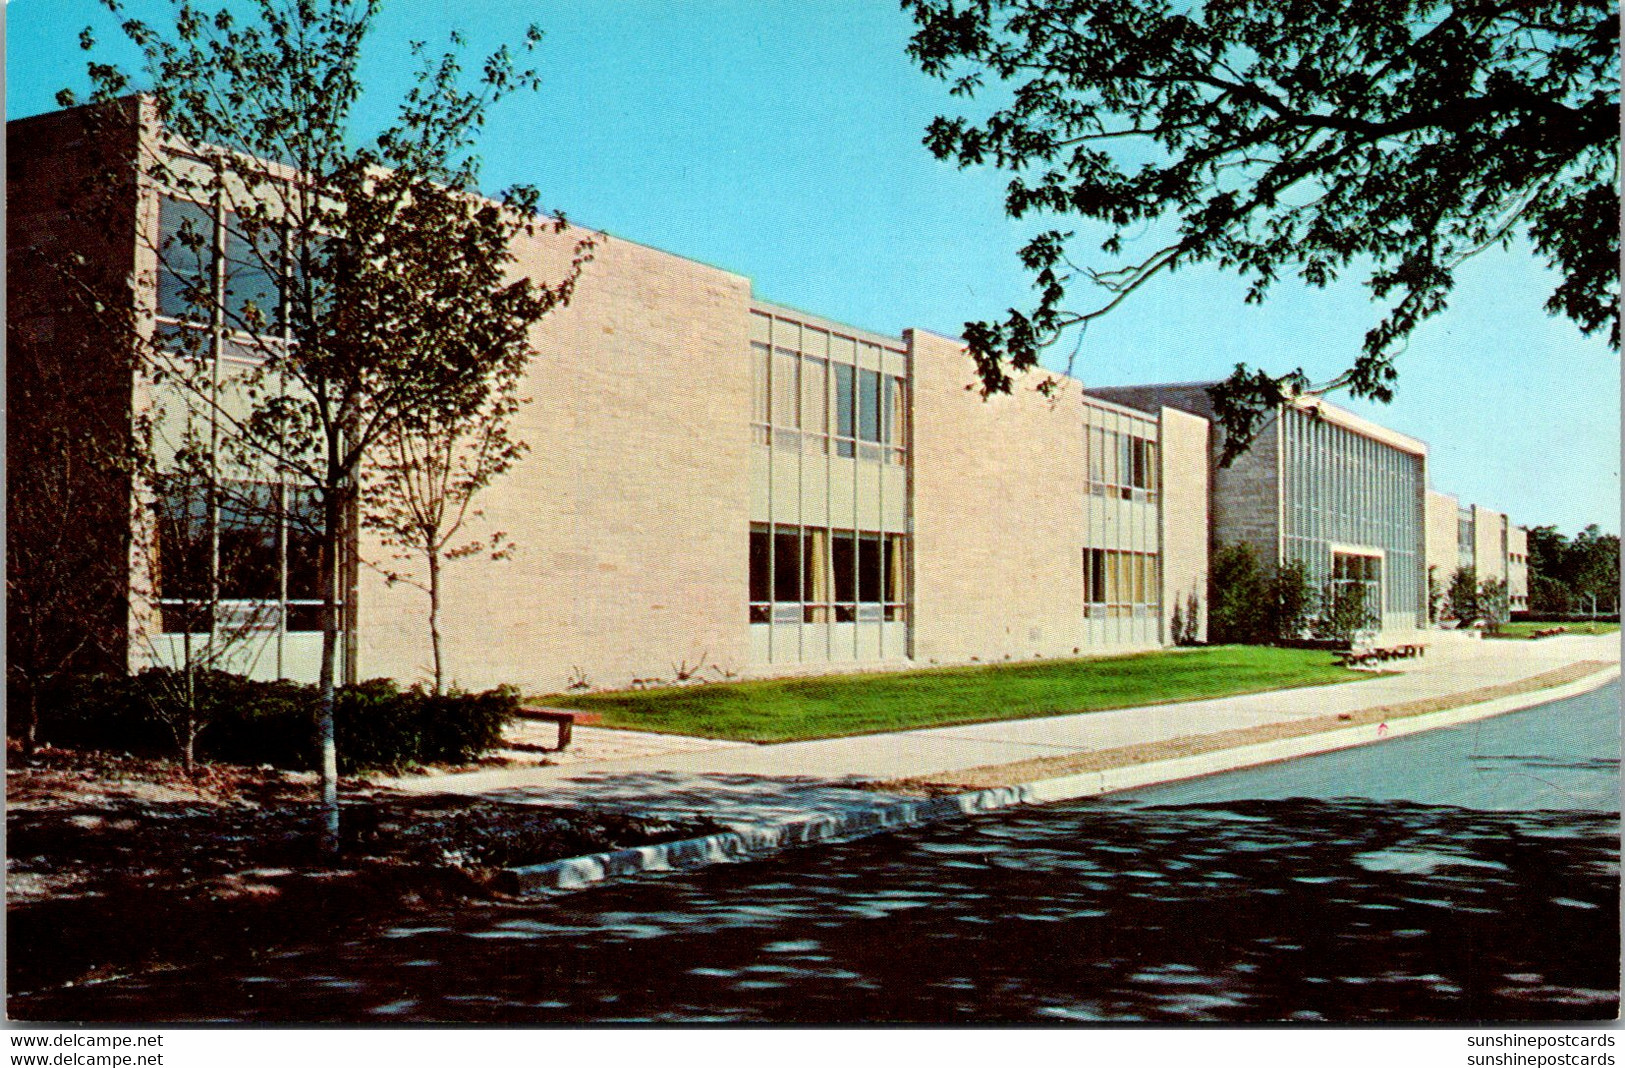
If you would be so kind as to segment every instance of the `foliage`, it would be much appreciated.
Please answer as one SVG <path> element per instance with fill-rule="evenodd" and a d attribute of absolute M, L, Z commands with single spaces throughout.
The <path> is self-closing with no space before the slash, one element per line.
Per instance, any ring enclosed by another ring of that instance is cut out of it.
<path fill-rule="evenodd" d="M 1271 592 L 1251 547 L 1245 544 L 1220 545 L 1210 561 L 1208 633 L 1210 641 L 1216 644 L 1258 644 L 1268 640 L 1270 627 L 1269 608 Z"/>
<path fill-rule="evenodd" d="M 1339 667 L 1325 651 L 1227 646 L 1172 653 L 1160 652 L 1073 660 L 729 683 L 604 693 L 548 696 L 546 704 L 597 712 L 606 726 L 759 742 L 789 741 L 1093 711 L 1203 699 L 1371 677 Z"/>
<path fill-rule="evenodd" d="M 1196 646 L 1201 643 L 1201 601 L 1197 594 L 1193 592 L 1188 594 L 1182 606 L 1176 601 L 1170 620 L 1170 639 L 1175 646 L 1184 647 Z"/>
<path fill-rule="evenodd" d="M 465 525 L 484 516 L 473 504 L 476 496 L 523 455 L 528 447 L 509 433 L 509 419 L 518 407 L 517 388 L 522 366 L 515 365 L 498 372 L 483 402 L 464 412 L 430 413 L 407 421 L 384 440 L 380 460 L 365 473 L 371 487 L 363 520 L 407 567 L 383 569 L 389 583 L 406 582 L 427 594 L 434 693 L 442 693 L 446 681 L 440 624 L 444 564 L 484 553 L 494 560 L 507 559 L 515 545 L 501 530 L 482 537 L 464 537 Z"/>
<path fill-rule="evenodd" d="M 191 673 L 155 667 L 133 676 L 76 676 L 57 683 L 44 701 L 53 742 L 74 747 L 155 754 L 171 748 L 171 723 L 183 713 L 173 706 L 189 686 L 192 705 L 208 727 L 197 734 L 200 759 L 308 770 L 314 767 L 313 754 L 304 740 L 320 699 L 317 688 L 285 681 L 259 681 L 222 671 L 199 669 Z M 480 693 L 429 694 L 418 688 L 402 690 L 389 680 L 373 680 L 337 689 L 336 720 L 344 773 L 439 763 L 466 763 L 500 744 L 504 724 L 518 711 L 517 692 L 507 687 Z"/>
<path fill-rule="evenodd" d="M 501 743 L 502 728 L 518 709 L 518 692 L 507 687 L 475 694 L 457 692 L 434 694 L 415 687 L 402 691 L 392 681 L 380 679 L 342 688 L 336 709 L 341 753 L 352 766 L 396 769 L 413 764 L 468 762 Z"/>
<path fill-rule="evenodd" d="M 1437 575 L 1437 566 L 1429 566 L 1427 570 L 1427 590 L 1428 620 L 1430 624 L 1438 624 L 1442 619 L 1445 606 L 1445 594 Z"/>
<path fill-rule="evenodd" d="M 536 190 L 517 186 L 496 202 L 478 196 L 478 159 L 472 148 L 490 107 L 511 93 L 540 85 L 536 71 L 518 68 L 506 46 L 487 57 L 471 80 L 464 76 L 457 33 L 441 56 L 415 42 L 410 51 L 420 65 L 391 125 L 369 138 L 354 125 L 363 45 L 382 0 L 261 0 L 207 14 L 185 0 L 174 0 L 174 26 L 163 32 L 134 18 L 119 27 L 141 53 L 147 87 L 170 150 L 143 153 L 139 166 L 145 182 L 186 203 L 220 206 L 226 232 L 189 224 L 155 244 L 160 274 L 194 310 L 189 319 L 225 327 L 245 365 L 222 387 L 196 340 L 177 342 L 161 330 L 147 352 L 149 377 L 167 385 L 213 428 L 214 469 L 249 469 L 318 495 L 323 644 L 318 724 L 327 842 L 338 842 L 334 700 L 342 593 L 352 566 L 350 537 L 364 466 L 382 443 L 418 421 L 456 419 L 485 405 L 494 383 L 526 360 L 528 327 L 568 299 L 589 250 L 579 243 L 562 280 L 549 285 L 509 277 L 512 238 L 542 229 L 563 233 L 566 221 L 538 217 Z M 112 102 L 135 82 L 109 63 L 90 63 L 95 102 Z M 229 242 L 223 290 L 216 288 L 213 252 Z M 533 26 L 523 47 L 529 52 L 542 36 Z M 81 42 L 94 50 L 94 34 L 87 28 Z M 117 15 L 120 0 L 103 1 Z"/>
<path fill-rule="evenodd" d="M 1509 598 L 1506 580 L 1492 577 L 1482 581 L 1478 587 L 1476 600 L 1479 615 L 1485 622 L 1485 629 L 1491 633 L 1497 632 L 1503 624 L 1509 621 Z"/>
<path fill-rule="evenodd" d="M 1453 572 L 1447 594 L 1449 616 L 1464 626 L 1469 625 L 1481 617 L 1479 602 L 1479 585 L 1475 569 L 1471 567 L 1460 567 Z"/>
<path fill-rule="evenodd" d="M 1247 301 L 1260 302 L 1284 273 L 1323 288 L 1353 269 L 1389 311 L 1367 334 L 1353 365 L 1327 382 L 1312 384 L 1301 369 L 1282 375 L 1240 367 L 1215 397 L 1228 459 L 1247 445 L 1261 415 L 1289 393 L 1347 387 L 1356 395 L 1387 401 L 1395 383 L 1394 356 L 1418 324 L 1445 308 L 1460 263 L 1482 250 L 1525 236 L 1560 278 L 1545 307 L 1590 333 L 1606 329 L 1618 347 L 1617 10 L 1600 0 L 1539 0 L 1518 4 L 1432 0 L 1304 0 L 1211 0 L 1196 6 L 1161 0 L 902 0 L 918 25 L 908 51 L 927 74 L 951 81 L 953 94 L 968 98 L 997 78 L 997 105 L 982 120 L 940 116 L 930 126 L 925 143 L 938 158 L 1011 171 L 1005 209 L 1013 217 L 1073 217 L 1096 222 L 1109 234 L 1100 246 L 1115 266 L 1076 263 L 1072 230 L 1044 229 L 1021 252 L 1022 265 L 1035 274 L 1036 309 L 1010 310 L 1003 322 L 967 322 L 964 333 L 987 391 L 1009 391 L 1008 373 L 1034 366 L 1043 346 L 1109 312 L 1154 276 L 1208 263 L 1248 280 Z M 1072 306 L 1071 289 L 1092 283 L 1100 295 L 1080 310 Z M 1149 251 L 1128 246 L 1147 230 L 1156 235 Z"/>
<path fill-rule="evenodd" d="M 1549 525 L 1530 528 L 1528 532 L 1528 566 L 1531 611 L 1546 613 L 1595 612 L 1617 611 L 1620 579 L 1620 549 L 1618 536 L 1604 533 L 1594 524 L 1586 527 L 1571 540 Z"/>
<path fill-rule="evenodd" d="M 1373 621 L 1372 607 L 1368 603 L 1367 587 L 1361 582 L 1336 584 L 1328 583 L 1322 592 L 1320 600 L 1321 611 L 1310 624 L 1315 637 L 1351 645 L 1357 642 L 1363 633 L 1372 629 Z"/>
<path fill-rule="evenodd" d="M 1301 560 L 1289 560 L 1279 567 L 1269 586 L 1269 614 L 1267 625 L 1269 636 L 1276 641 L 1289 641 L 1297 638 L 1308 628 L 1317 608 L 1317 597 L 1309 579 L 1307 566 Z"/>
<path fill-rule="evenodd" d="M 125 643 L 126 546 L 119 532 L 128 528 L 136 436 L 127 411 L 114 400 L 130 369 L 94 321 L 82 322 L 83 329 L 42 331 L 43 310 L 30 305 L 41 289 L 19 285 L 8 292 L 6 384 L 6 658 L 8 722 L 30 753 L 39 740 L 39 699 L 62 678 L 76 673 L 120 667 Z M 50 249 L 26 249 L 18 242 L 11 246 L 12 270 L 49 278 L 48 263 L 58 259 Z"/>

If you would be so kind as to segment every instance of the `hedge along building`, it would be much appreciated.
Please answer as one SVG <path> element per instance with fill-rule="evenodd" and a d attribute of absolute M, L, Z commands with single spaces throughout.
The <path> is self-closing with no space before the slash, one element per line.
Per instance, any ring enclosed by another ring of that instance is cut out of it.
<path fill-rule="evenodd" d="M 1002 660 L 1155 647 L 1171 640 L 1170 617 L 1205 588 L 1208 422 L 1172 408 L 1142 412 L 1085 396 L 1078 382 L 981 401 L 960 343 L 922 331 L 879 336 L 755 299 L 748 278 L 620 239 L 599 239 L 570 305 L 537 325 L 515 430 L 530 452 L 479 499 L 489 529 L 506 531 L 516 545 L 510 560 L 463 560 L 449 567 L 441 614 L 449 678 L 468 687 L 512 682 L 531 692 L 702 674 L 776 674 L 842 667 Z M 85 256 L 134 281 L 128 296 L 153 331 L 191 332 L 222 383 L 253 359 L 225 323 L 190 318 L 151 253 L 186 224 L 205 234 L 213 258 L 197 267 L 221 287 L 244 282 L 229 211 L 130 184 L 128 222 L 91 235 L 75 223 L 74 194 L 94 155 L 162 151 L 149 106 L 129 103 L 119 137 L 90 140 L 78 111 L 8 123 L 11 292 L 47 338 L 88 331 L 41 274 L 16 269 L 31 256 Z M 294 489 L 225 470 L 216 476 L 271 507 L 193 517 L 208 528 L 210 580 L 254 633 L 238 662 L 255 675 L 312 679 L 318 666 L 311 562 L 298 519 L 304 503 Z M 127 581 L 109 629 L 125 637 L 110 659 L 129 667 L 172 661 L 198 635 L 173 585 L 183 547 L 165 543 L 164 500 L 152 488 L 123 483 L 124 521 L 94 533 Z M 416 589 L 384 580 L 385 549 L 359 530 L 344 595 L 346 675 L 416 680 L 426 674 L 426 601 Z M 121 361 L 99 403 L 114 425 L 165 407 L 164 388 Z M 579 232 L 518 238 L 514 275 L 556 278 L 568 264 Z M 14 333 L 13 368 L 45 360 L 49 349 Z M 242 546 L 258 566 L 226 574 L 230 545 Z M 248 278 L 274 303 L 277 277 Z"/>
<path fill-rule="evenodd" d="M 1388 632 L 1412 631 L 1427 626 L 1425 493 L 1427 474 L 1426 444 L 1371 422 L 1321 400 L 1306 398 L 1280 407 L 1268 416 L 1251 445 L 1228 467 L 1219 466 L 1222 442 L 1215 433 L 1209 461 L 1212 475 L 1212 547 L 1245 543 L 1268 569 L 1293 560 L 1304 565 L 1312 588 L 1322 593 L 1358 585 L 1366 590 L 1366 604 L 1378 606 L 1371 623 Z M 1207 390 L 1213 382 L 1092 389 L 1093 393 L 1141 408 L 1170 406 L 1211 419 L 1213 410 Z"/>

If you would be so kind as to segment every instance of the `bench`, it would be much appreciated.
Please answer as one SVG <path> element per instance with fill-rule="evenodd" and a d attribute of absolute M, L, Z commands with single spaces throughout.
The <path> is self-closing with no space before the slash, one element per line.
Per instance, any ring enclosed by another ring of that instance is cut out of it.
<path fill-rule="evenodd" d="M 1424 657 L 1427 646 L 1421 643 L 1410 643 L 1386 647 L 1374 647 L 1363 650 L 1353 649 L 1337 652 L 1338 664 L 1345 667 L 1364 666 L 1386 662 L 1392 660 Z"/>
<path fill-rule="evenodd" d="M 577 718 L 577 713 L 565 710 L 548 708 L 529 707 L 518 710 L 517 717 L 525 719 L 555 723 L 558 728 L 557 751 L 563 751 L 568 748 L 572 738 L 573 727 Z"/>

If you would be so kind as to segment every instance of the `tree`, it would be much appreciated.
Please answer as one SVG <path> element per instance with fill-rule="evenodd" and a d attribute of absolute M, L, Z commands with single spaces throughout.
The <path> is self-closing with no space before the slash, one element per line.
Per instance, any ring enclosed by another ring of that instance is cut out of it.
<path fill-rule="evenodd" d="M 1312 628 L 1316 637 L 1352 645 L 1359 639 L 1362 632 L 1375 629 L 1377 621 L 1369 601 L 1366 583 L 1361 582 L 1327 583 L 1320 598 L 1321 611 L 1312 622 Z"/>
<path fill-rule="evenodd" d="M 1245 544 L 1221 545 L 1214 554 L 1210 565 L 1208 626 L 1210 641 L 1219 644 L 1252 644 L 1264 640 L 1268 632 L 1266 605 L 1270 597 L 1270 590 L 1251 547 Z"/>
<path fill-rule="evenodd" d="M 1549 525 L 1530 528 L 1528 532 L 1528 562 L 1531 608 L 1537 612 L 1559 614 L 1583 611 L 1594 612 L 1617 610 L 1619 585 L 1619 537 L 1604 533 L 1594 523 L 1583 529 L 1572 541 Z"/>
<path fill-rule="evenodd" d="M 363 523 L 380 532 L 384 545 L 395 550 L 398 559 L 421 561 L 423 572 L 385 570 L 390 582 L 404 581 L 422 590 L 428 598 L 434 694 L 444 693 L 445 671 L 440 623 L 444 563 L 488 552 L 492 559 L 504 559 L 514 546 L 500 530 L 482 538 L 462 538 L 466 523 L 482 516 L 472 505 L 476 496 L 525 452 L 527 447 L 509 435 L 508 419 L 519 404 L 515 391 L 525 356 L 521 348 L 514 363 L 501 371 L 484 401 L 466 413 L 436 413 L 404 423 L 385 441 L 381 459 L 369 472 L 372 490 Z"/>
<path fill-rule="evenodd" d="M 124 660 L 128 537 L 131 515 L 130 490 L 137 432 L 123 408 L 115 418 L 108 381 L 129 370 L 103 331 L 44 331 L 26 300 L 34 290 L 12 296 L 7 318 L 7 497 L 6 578 L 8 724 L 30 756 L 44 738 L 41 706 L 55 686 L 69 675 L 112 670 Z M 12 270 L 45 270 L 49 255 L 12 262 Z"/>
<path fill-rule="evenodd" d="M 566 221 L 538 217 L 536 190 L 517 186 L 494 201 L 480 197 L 473 144 L 491 105 L 513 92 L 540 84 L 535 70 L 517 68 L 507 47 L 486 58 L 466 88 L 458 34 L 442 56 L 412 45 L 420 69 L 392 124 L 370 139 L 354 125 L 361 51 L 381 0 L 253 0 L 246 19 L 225 8 L 209 16 L 186 0 L 174 0 L 174 26 L 164 33 L 131 18 L 120 29 L 139 50 L 164 144 L 139 159 L 141 178 L 163 196 L 156 256 L 159 326 L 148 326 L 142 351 L 148 376 L 208 420 L 211 467 L 220 479 L 267 470 L 278 486 L 310 491 L 319 518 L 317 544 L 322 643 L 317 723 L 325 842 L 338 847 L 337 758 L 333 721 L 335 677 L 354 551 L 353 531 L 363 470 L 380 445 L 411 421 L 468 412 L 521 349 L 530 325 L 567 300 L 588 251 L 579 244 L 555 284 L 508 278 L 511 239 L 544 227 L 562 233 Z M 90 63 L 95 101 L 110 104 L 134 83 L 111 64 Z M 533 26 L 524 43 L 528 52 L 541 38 Z M 103 0 L 118 15 L 120 0 Z M 80 40 L 95 49 L 88 28 Z"/>
<path fill-rule="evenodd" d="M 1290 560 L 1280 566 L 1269 584 L 1269 599 L 1270 613 L 1268 628 L 1271 638 L 1277 642 L 1297 639 L 1308 626 L 1316 611 L 1316 594 L 1310 583 L 1307 566 L 1301 560 Z"/>
<path fill-rule="evenodd" d="M 1479 602 L 1479 585 L 1475 569 L 1471 567 L 1458 567 L 1453 573 L 1448 589 L 1447 596 L 1450 616 L 1462 626 L 1468 626 L 1480 617 L 1481 613 Z"/>
<path fill-rule="evenodd" d="M 1428 620 L 1430 624 L 1436 624 L 1440 622 L 1443 614 L 1445 597 L 1444 590 L 1439 581 L 1437 573 L 1438 569 L 1436 565 L 1427 567 L 1427 590 Z"/>
<path fill-rule="evenodd" d="M 1154 276 L 1209 263 L 1248 280 L 1247 301 L 1261 302 L 1283 273 L 1320 288 L 1357 269 L 1375 298 L 1390 305 L 1346 371 L 1316 383 L 1301 369 L 1274 374 L 1240 365 L 1214 396 L 1229 458 L 1246 446 L 1264 413 L 1290 395 L 1346 387 L 1357 396 L 1390 400 L 1396 378 L 1394 357 L 1419 324 L 1446 307 L 1457 267 L 1470 256 L 1523 235 L 1561 277 L 1545 308 L 1618 345 L 1618 13 L 1602 0 L 1303 0 L 1213 0 L 1193 6 L 1163 0 L 902 0 L 918 25 L 908 51 L 927 74 L 952 81 L 952 93 L 968 98 L 998 78 L 1001 104 L 982 120 L 939 116 L 925 139 L 935 156 L 967 166 L 990 163 L 1013 173 L 1005 205 L 1011 217 L 1077 217 L 1103 225 L 1109 267 L 1075 262 L 1073 231 L 1046 228 L 1024 246 L 1021 263 L 1036 275 L 1037 306 L 994 322 L 967 322 L 964 333 L 986 391 L 1009 391 L 1008 372 L 1033 367 L 1045 345 L 1111 311 Z M 1092 283 L 1099 298 L 1074 308 L 1071 290 Z M 1127 246 L 1147 229 L 1157 236 L 1150 252 Z"/>
<path fill-rule="evenodd" d="M 1486 579 L 1479 585 L 1476 598 L 1479 615 L 1485 620 L 1486 630 L 1492 633 L 1499 631 L 1500 627 L 1509 620 L 1509 598 L 1506 580 L 1492 577 Z"/>

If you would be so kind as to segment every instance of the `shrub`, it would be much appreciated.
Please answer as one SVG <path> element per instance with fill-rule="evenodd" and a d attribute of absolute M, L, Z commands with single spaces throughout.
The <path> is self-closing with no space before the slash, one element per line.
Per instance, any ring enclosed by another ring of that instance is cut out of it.
<path fill-rule="evenodd" d="M 1267 628 L 1272 639 L 1279 642 L 1290 641 L 1300 638 L 1315 614 L 1317 598 L 1309 580 L 1307 567 L 1302 561 L 1292 560 L 1283 564 L 1269 584 Z"/>
<path fill-rule="evenodd" d="M 335 722 L 342 771 L 403 768 L 410 765 L 474 760 L 500 743 L 503 727 L 518 709 L 518 691 L 505 687 L 481 693 L 429 694 L 416 687 L 403 691 L 391 680 L 379 679 L 337 688 Z M 314 687 L 283 681 L 257 681 L 219 671 L 197 671 L 190 691 L 196 715 L 208 725 L 196 736 L 197 756 L 202 759 L 304 770 L 315 768 L 313 727 L 317 693 Z M 42 699 L 44 737 L 54 744 L 152 755 L 175 752 L 180 742 L 171 728 L 181 713 L 174 706 L 186 689 L 181 672 L 155 667 L 132 677 L 82 676 L 61 681 Z"/>
<path fill-rule="evenodd" d="M 470 761 L 499 744 L 504 726 L 518 709 L 518 692 L 508 687 L 472 694 L 455 691 L 437 696 L 416 687 L 402 691 L 389 679 L 376 679 L 340 689 L 336 699 L 335 726 L 342 771 L 364 768 L 398 769 L 409 765 Z"/>
<path fill-rule="evenodd" d="M 1267 639 L 1268 625 L 1266 606 L 1268 591 L 1251 547 L 1244 544 L 1220 546 L 1213 558 L 1210 573 L 1208 626 L 1209 640 L 1216 644 L 1257 644 Z"/>

